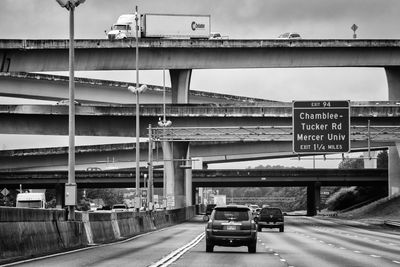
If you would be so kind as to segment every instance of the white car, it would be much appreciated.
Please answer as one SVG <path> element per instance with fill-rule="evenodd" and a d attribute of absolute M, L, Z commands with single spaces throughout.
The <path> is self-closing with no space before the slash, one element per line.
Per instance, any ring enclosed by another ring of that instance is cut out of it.
<path fill-rule="evenodd" d="M 292 32 L 289 32 L 282 34 L 278 36 L 278 39 L 301 39 L 301 38 L 300 34 Z"/>
<path fill-rule="evenodd" d="M 121 212 L 128 211 L 128 208 L 126 204 L 115 204 L 114 206 L 113 204 L 112 211 L 117 212 Z"/>

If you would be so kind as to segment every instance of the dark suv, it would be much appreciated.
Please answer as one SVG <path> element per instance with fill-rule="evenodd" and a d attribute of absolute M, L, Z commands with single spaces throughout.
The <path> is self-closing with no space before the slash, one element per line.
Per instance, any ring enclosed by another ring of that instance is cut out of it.
<path fill-rule="evenodd" d="M 219 206 L 215 207 L 207 224 L 206 229 L 206 252 L 213 252 L 214 245 L 221 246 L 229 246 L 233 247 L 244 246 L 248 246 L 248 253 L 256 253 L 257 233 L 256 224 L 252 218 L 251 210 L 248 207 L 239 205 L 229 205 L 227 206 Z"/>
<path fill-rule="evenodd" d="M 262 231 L 262 228 L 279 228 L 279 232 L 284 232 L 284 217 L 281 210 L 278 208 L 265 207 L 267 208 L 262 208 L 257 219 L 256 218 L 257 224 L 257 229 L 259 232 Z"/>

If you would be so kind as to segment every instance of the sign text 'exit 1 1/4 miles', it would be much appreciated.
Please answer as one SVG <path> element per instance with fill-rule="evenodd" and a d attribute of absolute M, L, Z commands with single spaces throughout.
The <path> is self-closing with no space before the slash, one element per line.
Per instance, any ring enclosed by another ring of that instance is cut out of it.
<path fill-rule="evenodd" d="M 298 154 L 309 153 L 323 154 L 324 153 L 342 153 L 350 151 L 350 101 L 293 101 L 293 151 Z"/>

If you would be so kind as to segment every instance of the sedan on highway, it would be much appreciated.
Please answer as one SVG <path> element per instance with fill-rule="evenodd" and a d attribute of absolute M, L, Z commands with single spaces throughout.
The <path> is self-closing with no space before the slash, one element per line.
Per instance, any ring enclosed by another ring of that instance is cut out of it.
<path fill-rule="evenodd" d="M 249 253 L 256 253 L 257 235 L 257 231 L 256 224 L 252 218 L 252 212 L 247 206 L 237 205 L 229 205 L 227 206 L 219 206 L 215 207 L 208 222 L 205 230 L 206 232 L 206 252 L 213 252 L 214 246 L 230 246 L 232 247 L 247 246 Z"/>

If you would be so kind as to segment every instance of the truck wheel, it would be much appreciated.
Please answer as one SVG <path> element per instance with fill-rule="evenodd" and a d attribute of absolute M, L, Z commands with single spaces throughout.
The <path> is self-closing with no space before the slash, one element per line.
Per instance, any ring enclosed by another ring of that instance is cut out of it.
<path fill-rule="evenodd" d="M 204 223 L 205 222 L 209 220 L 209 216 L 208 215 L 204 215 L 203 218 Z"/>
<path fill-rule="evenodd" d="M 262 231 L 262 227 L 258 226 L 257 227 L 257 231 L 260 232 Z"/>
<path fill-rule="evenodd" d="M 281 226 L 279 229 L 280 232 L 284 232 L 284 226 Z"/>
<path fill-rule="evenodd" d="M 206 241 L 206 252 L 213 252 L 214 245 L 211 243 Z"/>

